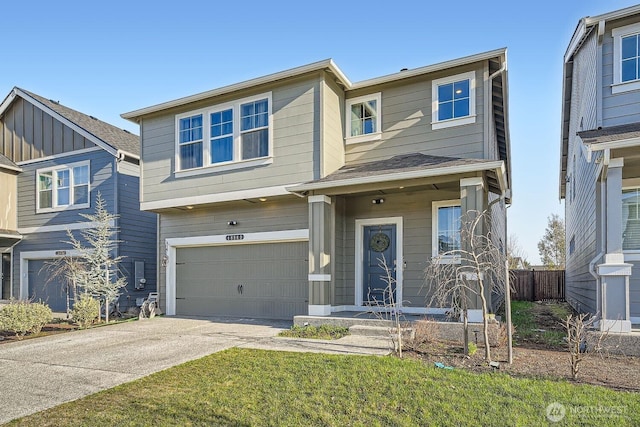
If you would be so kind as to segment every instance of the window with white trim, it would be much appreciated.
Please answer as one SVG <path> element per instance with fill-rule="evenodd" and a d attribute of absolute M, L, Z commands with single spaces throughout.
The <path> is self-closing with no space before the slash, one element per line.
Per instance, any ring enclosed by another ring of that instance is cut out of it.
<path fill-rule="evenodd" d="M 346 143 L 354 143 L 380 139 L 382 134 L 381 127 L 382 123 L 381 112 L 381 92 L 376 93 L 346 100 L 346 110 L 347 114 L 346 125 Z"/>
<path fill-rule="evenodd" d="M 461 206 L 459 200 L 450 200 L 446 201 L 432 202 L 432 254 L 434 257 L 442 255 L 452 251 L 458 251 L 461 247 L 461 239 L 460 235 L 461 225 Z"/>
<path fill-rule="evenodd" d="M 622 189 L 622 246 L 623 250 L 640 250 L 640 188 Z"/>
<path fill-rule="evenodd" d="M 432 129 L 438 129 L 467 124 L 475 123 L 475 72 L 470 72 L 434 80 L 432 83 Z"/>
<path fill-rule="evenodd" d="M 176 154 L 176 172 L 197 170 L 212 167 L 219 168 L 224 165 L 232 165 L 260 160 L 269 159 L 272 151 L 271 122 L 271 92 L 268 93 L 182 114 L 176 116 L 177 139 Z"/>
<path fill-rule="evenodd" d="M 90 182 L 89 181 L 89 161 L 77 163 L 38 170 L 36 174 L 37 187 L 36 196 L 36 210 L 38 213 L 47 212 L 72 208 L 76 209 L 89 207 Z"/>
<path fill-rule="evenodd" d="M 613 29 L 612 34 L 614 42 L 614 63 L 612 93 L 617 93 L 640 89 L 640 23 L 630 25 Z"/>

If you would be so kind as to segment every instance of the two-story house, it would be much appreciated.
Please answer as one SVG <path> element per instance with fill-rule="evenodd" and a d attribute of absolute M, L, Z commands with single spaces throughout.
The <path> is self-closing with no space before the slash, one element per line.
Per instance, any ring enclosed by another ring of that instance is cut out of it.
<path fill-rule="evenodd" d="M 640 5 L 580 20 L 564 57 L 560 183 L 560 197 L 565 200 L 566 236 L 566 299 L 579 311 L 597 314 L 601 330 L 625 332 L 630 330 L 632 323 L 640 323 L 640 201 Z"/>
<path fill-rule="evenodd" d="M 424 269 L 432 256 L 460 245 L 460 218 L 466 211 L 492 209 L 491 226 L 502 246 L 506 243 L 506 204 L 510 203 L 510 174 L 506 48 L 354 83 L 329 59 L 125 113 L 121 116 L 140 124 L 142 181 L 141 209 L 159 214 L 159 289 L 161 304 L 168 315 L 224 315 L 286 319 L 298 314 L 323 315 L 344 311 L 368 311 L 374 301 L 384 300 L 383 259 L 393 277 L 395 298 L 405 313 L 441 312 L 443 308 L 427 308 Z M 476 306 L 471 314 L 479 319 Z"/>
<path fill-rule="evenodd" d="M 16 87 L 8 95 L 0 105 L 0 204 L 2 211 L 0 218 L 0 251 L 2 255 L 2 299 L 32 299 L 47 302 L 54 311 L 65 311 L 69 292 L 63 279 L 53 279 L 49 267 L 54 259 L 73 254 L 66 230 L 72 230 L 79 239 L 81 231 L 94 225 L 80 214 L 93 214 L 97 193 L 102 194 L 110 213 L 118 215 L 115 225 L 118 229 L 114 256 L 125 256 L 121 268 L 129 283 L 120 301 L 121 307 L 134 306 L 137 298 L 142 298 L 155 289 L 156 275 L 156 215 L 139 210 L 139 138 L 135 135 L 54 101 Z"/>

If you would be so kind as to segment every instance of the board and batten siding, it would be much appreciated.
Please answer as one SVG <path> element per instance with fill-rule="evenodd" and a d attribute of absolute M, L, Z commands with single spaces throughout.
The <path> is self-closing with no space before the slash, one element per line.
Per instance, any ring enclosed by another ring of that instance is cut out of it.
<path fill-rule="evenodd" d="M 597 33 L 592 32 L 574 58 L 571 103 L 568 156 L 567 161 L 567 174 L 569 178 L 565 200 L 566 258 L 566 300 L 579 311 L 597 312 L 597 294 L 595 278 L 589 273 L 589 264 L 598 253 L 596 213 L 597 206 L 596 189 L 599 167 L 597 161 L 587 162 L 582 149 L 580 140 L 576 135 L 577 131 L 597 128 L 597 75 L 596 71 Z M 571 238 L 575 239 L 575 251 L 571 254 L 569 249 Z"/>
<path fill-rule="evenodd" d="M 18 162 L 36 159 L 82 149 L 96 147 L 93 143 L 39 108 L 17 96 L 11 106 L 0 120 L 0 152 L 13 161 Z"/>
<path fill-rule="evenodd" d="M 81 222 L 88 221 L 78 214 L 83 213 L 94 214 L 95 201 L 99 191 L 106 202 L 107 209 L 114 213 L 115 184 L 114 175 L 116 159 L 105 151 L 100 150 L 75 155 L 71 155 L 29 164 L 21 166 L 23 171 L 18 177 L 18 192 L 20 196 L 18 200 L 18 228 L 26 228 L 48 226 Z M 36 180 L 37 172 L 41 169 L 80 162 L 90 160 L 90 206 L 85 209 L 72 209 L 43 213 L 36 213 L 36 193 L 37 185 Z"/>
<path fill-rule="evenodd" d="M 159 217 L 160 223 L 158 245 L 158 254 L 160 261 L 165 255 L 165 241 L 169 238 L 176 238 L 221 235 L 279 231 L 301 229 L 309 229 L 309 209 L 307 199 L 291 196 L 261 203 L 252 203 L 245 201 L 218 204 L 214 207 L 206 208 L 195 208 L 191 210 L 172 210 L 161 213 Z M 160 267 L 159 272 L 159 287 L 161 307 L 166 307 L 166 267 Z M 230 220 L 237 221 L 238 225 L 234 226 L 227 225 Z"/>
<path fill-rule="evenodd" d="M 322 80 L 318 74 L 302 78 L 292 79 L 285 84 L 273 85 L 257 88 L 250 93 L 237 94 L 233 97 L 226 97 L 197 103 L 187 108 L 175 109 L 160 115 L 147 117 L 141 122 L 142 144 L 142 169 L 143 177 L 142 202 L 148 202 L 165 200 L 177 197 L 187 197 L 306 182 L 314 179 L 314 172 L 319 173 L 318 167 L 314 163 L 314 157 L 319 157 L 320 123 L 319 105 L 320 101 L 319 91 Z M 175 165 L 175 115 L 201 108 L 212 107 L 218 104 L 272 91 L 273 137 L 273 163 L 267 165 L 216 172 L 215 168 L 205 168 L 206 172 L 197 175 L 182 177 L 174 177 Z"/>
<path fill-rule="evenodd" d="M 637 22 L 637 17 L 631 18 L 612 22 L 607 22 L 606 32 L 603 38 L 602 47 L 602 111 L 603 127 L 607 127 L 631 123 L 640 122 L 640 91 L 629 91 L 616 94 L 612 94 L 611 86 L 613 83 L 613 62 L 614 40 L 612 36 L 612 29 L 624 26 Z M 596 129 L 594 127 L 584 129 Z"/>
<path fill-rule="evenodd" d="M 119 254 L 125 257 L 122 262 L 129 284 L 128 289 L 130 293 L 134 293 L 141 297 L 156 289 L 157 241 L 157 214 L 139 211 L 139 166 L 128 162 L 123 161 L 118 163 L 118 211 L 119 241 Z M 134 281 L 134 261 L 145 261 L 145 276 L 146 282 L 144 290 L 136 291 Z"/>
<path fill-rule="evenodd" d="M 0 200 L 4 201 L 3 205 L 0 205 L 0 230 L 16 230 L 17 226 L 17 172 L 7 171 L 0 168 Z"/>
<path fill-rule="evenodd" d="M 336 217 L 336 223 L 342 222 L 343 237 L 336 240 L 336 255 L 341 253 L 341 259 L 337 261 L 340 271 L 336 285 L 335 305 L 355 305 L 355 287 L 363 285 L 355 283 L 355 246 L 363 243 L 355 241 L 357 219 L 384 218 L 401 216 L 403 220 L 403 230 L 396 230 L 403 235 L 403 254 L 404 260 L 398 260 L 398 266 L 403 266 L 403 261 L 407 264 L 403 272 L 403 305 L 410 307 L 425 307 L 429 300 L 428 287 L 425 283 L 424 271 L 432 253 L 432 202 L 438 200 L 460 199 L 460 191 L 433 191 L 429 190 L 385 195 L 385 203 L 376 205 L 371 203 L 371 196 L 346 197 L 337 205 L 345 208 L 339 208 Z"/>
<path fill-rule="evenodd" d="M 349 92 L 346 98 L 351 98 L 373 93 L 381 92 L 382 114 L 382 140 L 346 145 L 346 164 L 353 164 L 384 159 L 403 154 L 420 153 L 430 155 L 469 158 L 485 158 L 484 124 L 485 116 L 483 71 L 476 64 L 474 68 L 468 67 L 437 73 L 393 83 Z M 476 71 L 476 88 L 475 92 L 476 112 L 476 122 L 472 124 L 432 130 L 432 80 L 470 71 Z"/>

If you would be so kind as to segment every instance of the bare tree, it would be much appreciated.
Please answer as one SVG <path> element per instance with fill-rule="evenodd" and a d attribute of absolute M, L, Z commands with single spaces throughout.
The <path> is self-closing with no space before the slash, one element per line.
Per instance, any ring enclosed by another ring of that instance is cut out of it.
<path fill-rule="evenodd" d="M 83 291 L 104 300 L 105 320 L 109 322 L 109 309 L 110 303 L 116 300 L 120 295 L 120 290 L 127 285 L 126 278 L 121 275 L 118 266 L 123 257 L 113 255 L 117 242 L 114 238 L 116 230 L 114 223 L 118 216 L 108 212 L 105 201 L 99 192 L 96 199 L 95 214 L 79 214 L 96 225 L 81 232 L 85 244 L 74 236 L 70 230 L 66 231 L 70 240 L 69 243 L 79 255 L 82 268 L 74 269 L 72 274 L 76 281 L 77 286 Z"/>
<path fill-rule="evenodd" d="M 451 306 L 454 312 L 461 316 L 465 326 L 465 335 L 464 339 L 465 353 L 468 353 L 468 332 L 467 327 L 469 307 L 475 306 L 478 298 L 482 309 L 484 346 L 485 350 L 484 358 L 487 362 L 491 361 L 489 334 L 489 300 L 492 293 L 505 293 L 507 284 L 506 256 L 498 246 L 490 231 L 490 215 L 488 211 L 469 211 L 461 218 L 460 231 L 460 248 L 449 250 L 440 254 L 432 259 L 425 271 L 431 297 L 430 305 L 445 306 Z"/>
<path fill-rule="evenodd" d="M 567 333 L 567 343 L 570 353 L 571 373 L 574 380 L 578 378 L 579 368 L 580 364 L 585 357 L 587 344 L 587 332 L 597 318 L 594 316 L 589 318 L 587 313 L 575 315 L 568 315 L 564 322 L 564 326 Z"/>
<path fill-rule="evenodd" d="M 524 268 L 527 269 L 531 266 L 527 258 L 528 256 L 526 252 L 522 247 L 519 242 L 518 237 L 514 234 L 510 234 L 508 238 L 507 245 L 507 254 L 509 265 L 509 269 L 520 269 Z"/>
<path fill-rule="evenodd" d="M 52 286 L 60 282 L 66 292 L 66 310 L 67 318 L 70 318 L 71 308 L 71 303 L 76 301 L 78 297 L 78 282 L 84 273 L 84 264 L 79 258 L 71 256 L 54 259 L 53 261 L 46 262 L 43 268 L 47 270 L 48 276 L 46 284 Z"/>

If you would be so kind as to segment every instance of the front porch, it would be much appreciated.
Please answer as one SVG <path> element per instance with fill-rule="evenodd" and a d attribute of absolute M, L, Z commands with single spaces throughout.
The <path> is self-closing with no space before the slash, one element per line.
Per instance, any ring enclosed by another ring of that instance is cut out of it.
<path fill-rule="evenodd" d="M 490 207 L 494 234 L 500 239 L 500 244 L 506 246 L 506 204 L 507 192 L 503 162 L 452 158 L 413 154 L 344 168 L 322 179 L 288 189 L 307 198 L 309 205 L 309 315 L 334 320 L 338 318 L 365 320 L 373 309 L 382 310 L 395 306 L 406 316 L 443 316 L 449 307 L 430 307 L 431 296 L 425 281 L 425 269 L 433 256 L 460 245 L 459 222 L 461 216 L 470 211 L 481 212 Z M 472 320 L 479 321 L 479 300 L 477 306 L 471 307 Z"/>

